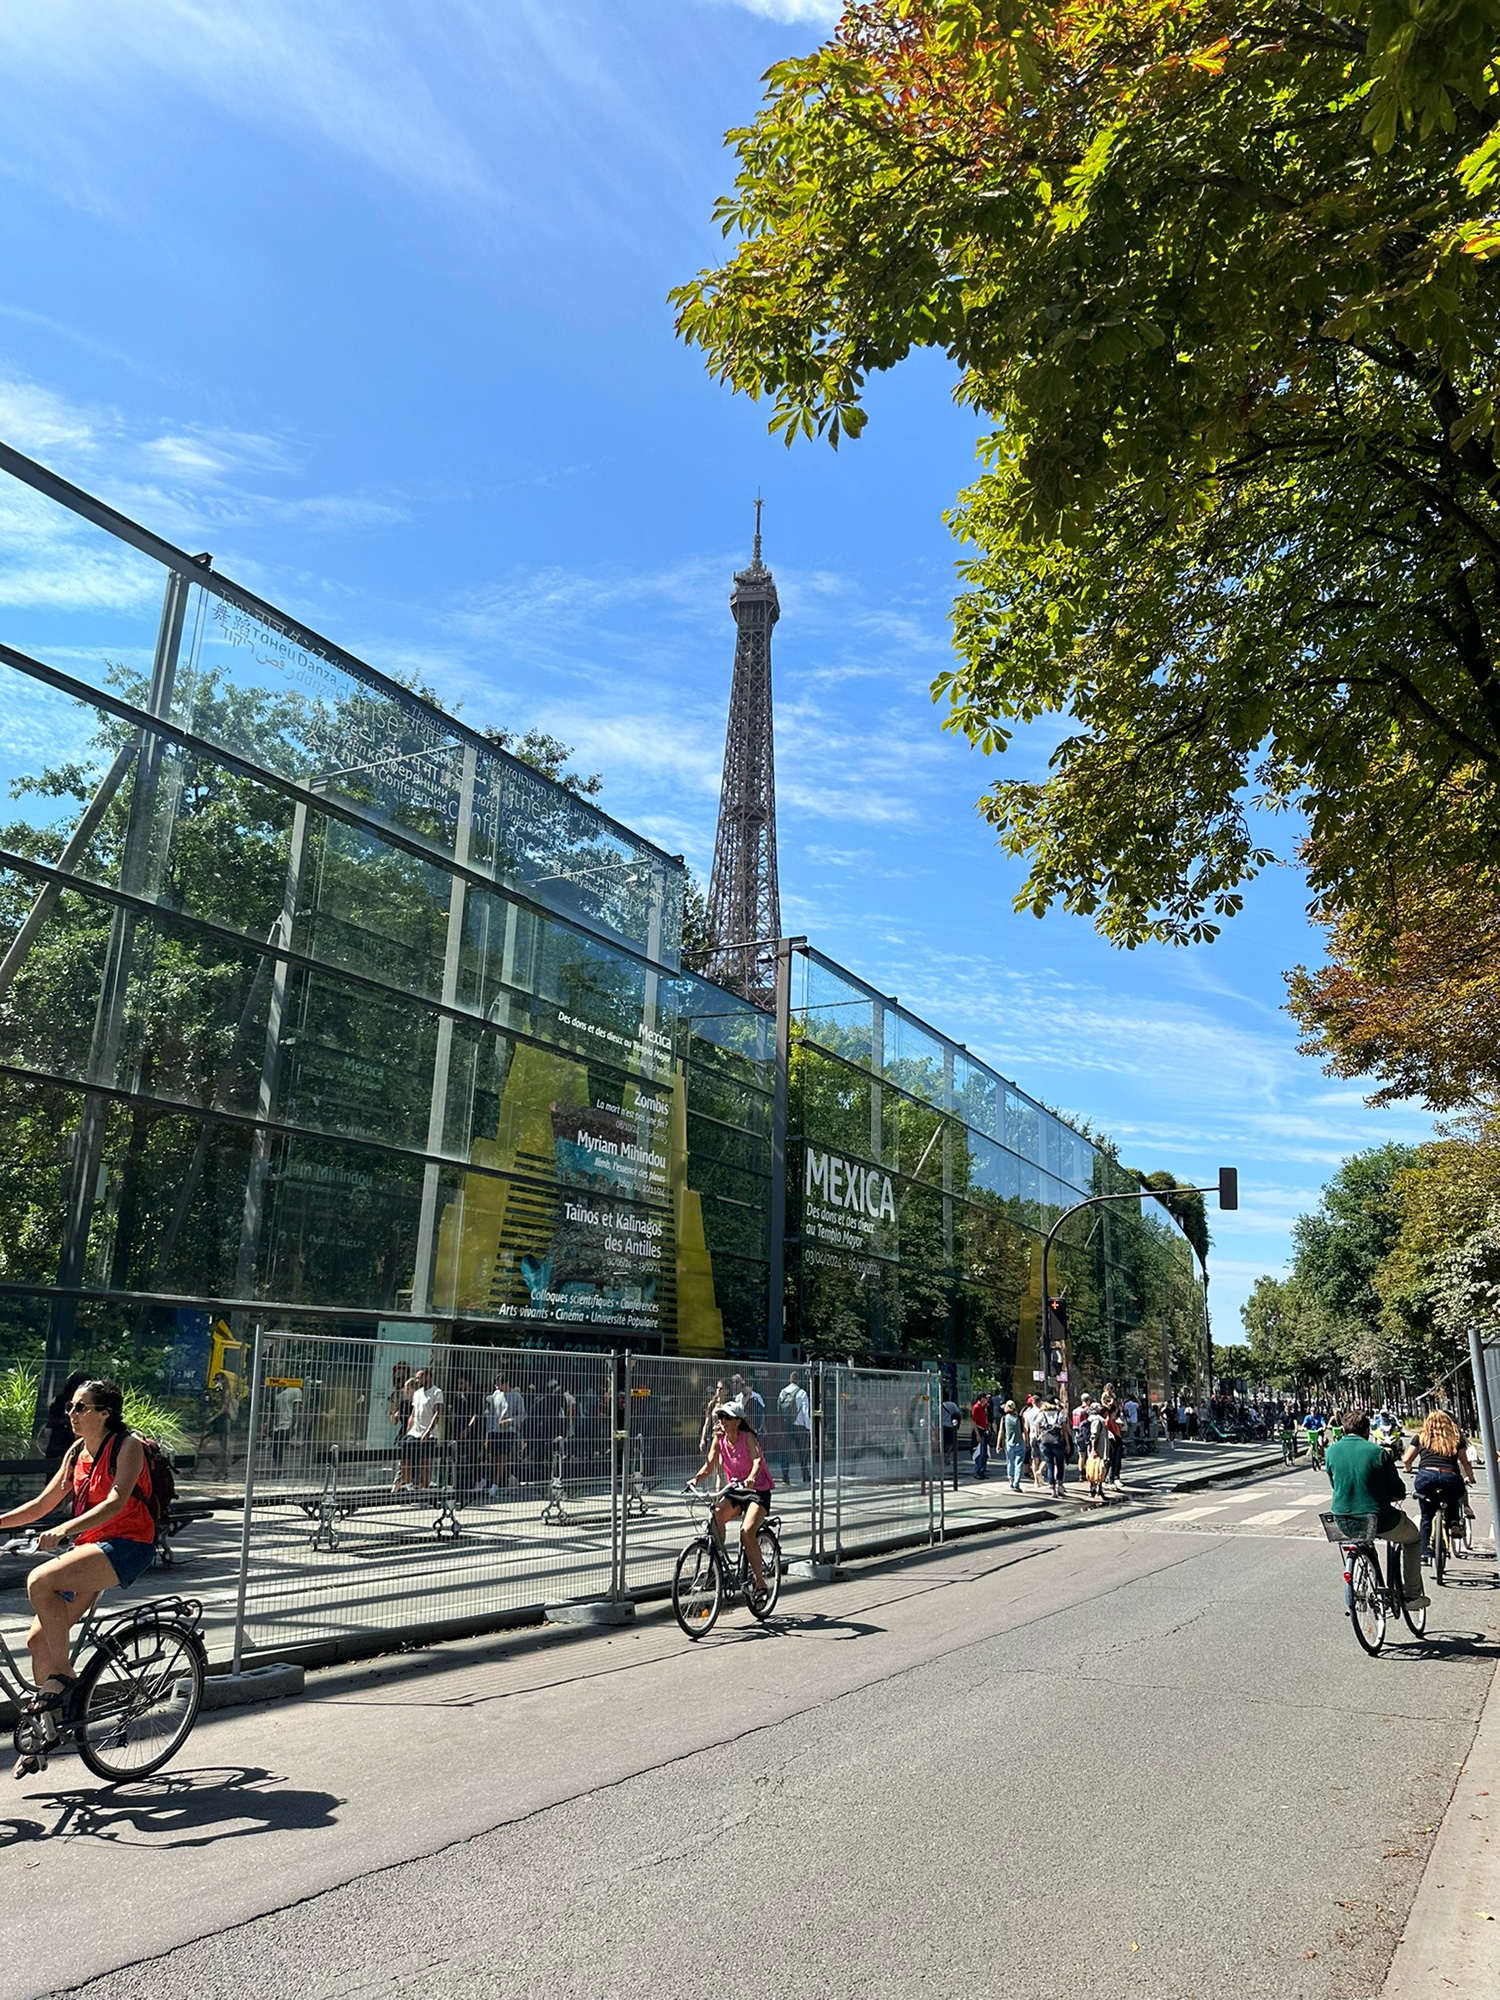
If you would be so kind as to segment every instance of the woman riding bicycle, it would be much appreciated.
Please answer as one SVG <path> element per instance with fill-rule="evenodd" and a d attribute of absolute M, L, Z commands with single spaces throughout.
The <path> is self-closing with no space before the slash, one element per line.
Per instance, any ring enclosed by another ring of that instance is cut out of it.
<path fill-rule="evenodd" d="M 35 1615 L 28 1636 L 38 1707 L 60 1707 L 74 1677 L 70 1662 L 69 1632 L 107 1588 L 126 1587 L 148 1568 L 155 1556 L 156 1524 L 149 1507 L 150 1479 L 142 1446 L 123 1423 L 121 1387 L 111 1380 L 84 1380 L 67 1406 L 75 1441 L 51 1480 L 35 1499 L 0 1515 L 0 1529 L 25 1525 L 44 1518 L 71 1497 L 73 1517 L 41 1532 L 36 1539 L 40 1549 L 66 1551 L 31 1571 L 27 1594 Z"/>
<path fill-rule="evenodd" d="M 749 1561 L 757 1592 L 765 1592 L 765 1582 L 757 1531 L 772 1509 L 773 1482 L 761 1452 L 758 1436 L 746 1420 L 739 1402 L 722 1402 L 714 1411 L 714 1434 L 703 1464 L 687 1483 L 695 1486 L 717 1468 L 728 1483 L 712 1518 L 720 1530 L 730 1521 L 741 1516 L 741 1541 Z"/>
<path fill-rule="evenodd" d="M 1417 1466 L 1414 1488 L 1421 1511 L 1421 1560 L 1431 1561 L 1432 1524 L 1440 1506 L 1446 1507 L 1450 1523 L 1459 1518 L 1466 1503 L 1467 1487 L 1474 1482 L 1474 1473 L 1467 1454 L 1466 1442 L 1455 1420 L 1446 1412 L 1435 1409 L 1423 1422 L 1418 1436 L 1402 1458 L 1402 1470 Z"/>

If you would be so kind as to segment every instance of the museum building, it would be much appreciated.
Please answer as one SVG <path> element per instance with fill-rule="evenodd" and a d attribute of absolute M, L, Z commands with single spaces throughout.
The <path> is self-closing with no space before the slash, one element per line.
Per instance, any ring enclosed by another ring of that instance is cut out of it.
<path fill-rule="evenodd" d="M 964 1049 L 801 941 L 785 948 L 779 1015 L 682 965 L 683 864 L 424 698 L 8 447 L 0 447 L 0 1361 L 45 1350 L 51 1382 L 76 1354 L 102 1361 L 201 1337 L 236 1348 L 259 1326 L 354 1334 L 428 1329 L 458 1340 L 746 1356 L 771 1350 L 1028 1366 L 1038 1341 L 1040 1232 L 1082 1195 L 1128 1184 L 1110 1156 Z M 1163 1283 L 1192 1286 L 1191 1254 L 1176 1230 L 1130 1211 L 1065 1243 L 1060 1268 L 1113 1339 L 1149 1321 Z"/>

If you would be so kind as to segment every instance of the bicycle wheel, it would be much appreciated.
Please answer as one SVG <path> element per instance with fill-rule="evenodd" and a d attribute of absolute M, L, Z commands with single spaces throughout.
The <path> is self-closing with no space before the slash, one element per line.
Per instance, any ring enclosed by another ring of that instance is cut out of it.
<path fill-rule="evenodd" d="M 711 1630 L 720 1612 L 723 1596 L 723 1581 L 721 1568 L 712 1548 L 701 1540 L 696 1540 L 681 1550 L 674 1569 L 672 1599 L 674 1614 L 684 1634 L 691 1640 L 699 1639 Z"/>
<path fill-rule="evenodd" d="M 757 1532 L 757 1541 L 766 1587 L 763 1593 L 757 1594 L 751 1582 L 746 1593 L 746 1602 L 753 1616 L 763 1623 L 771 1616 L 778 1600 L 781 1582 L 781 1554 L 779 1542 L 774 1531 L 763 1524 Z"/>
<path fill-rule="evenodd" d="M 1386 1613 L 1383 1589 L 1377 1564 L 1369 1554 L 1359 1551 L 1352 1557 L 1350 1569 L 1350 1587 L 1352 1595 L 1351 1617 L 1357 1639 L 1366 1652 L 1375 1655 L 1382 1649 L 1386 1632 Z"/>
<path fill-rule="evenodd" d="M 142 1778 L 159 1769 L 179 1750 L 195 1723 L 202 1698 L 205 1662 L 201 1641 L 189 1627 L 144 1617 L 101 1642 L 78 1680 L 74 1729 L 81 1760 L 96 1776 L 116 1782 Z"/>

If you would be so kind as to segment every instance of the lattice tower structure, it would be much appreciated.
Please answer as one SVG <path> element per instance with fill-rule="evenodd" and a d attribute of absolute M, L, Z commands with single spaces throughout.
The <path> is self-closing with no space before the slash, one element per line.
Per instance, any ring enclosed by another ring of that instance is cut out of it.
<path fill-rule="evenodd" d="M 716 841 L 708 901 L 708 928 L 715 947 L 707 968 L 710 975 L 766 1008 L 774 1007 L 775 941 L 780 934 L 775 795 L 771 635 L 781 611 L 773 576 L 762 562 L 761 501 L 757 498 L 752 562 L 735 576 L 730 605 L 737 631 Z"/>

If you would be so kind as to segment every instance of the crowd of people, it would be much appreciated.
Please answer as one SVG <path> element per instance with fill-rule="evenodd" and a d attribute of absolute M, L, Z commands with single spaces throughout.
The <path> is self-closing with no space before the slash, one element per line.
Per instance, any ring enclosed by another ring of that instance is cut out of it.
<path fill-rule="evenodd" d="M 435 1381 L 431 1369 L 398 1362 L 392 1366 L 387 1412 L 395 1461 L 392 1495 L 408 1497 L 431 1487 L 440 1446 L 452 1446 L 456 1489 L 461 1496 L 498 1499 L 515 1489 L 551 1480 L 553 1450 L 561 1440 L 570 1462 L 607 1461 L 610 1440 L 624 1428 L 626 1411 L 615 1405 L 616 1391 L 605 1387 L 596 1397 L 580 1397 L 555 1377 L 524 1392 L 512 1369 L 500 1369 L 487 1385 L 460 1371 L 445 1388 Z M 717 1380 L 705 1406 L 698 1440 L 699 1450 L 708 1450 L 718 1411 L 732 1404 L 742 1412 L 748 1432 L 762 1440 L 767 1457 L 779 1465 L 783 1486 L 807 1485 L 811 1477 L 812 1411 L 804 1370 L 793 1369 L 769 1406 L 750 1372 L 738 1372 Z"/>
<path fill-rule="evenodd" d="M 1189 1407 L 1142 1402 L 1132 1391 L 1119 1392 L 1107 1382 L 1097 1397 L 1085 1392 L 1070 1410 L 1048 1389 L 1027 1396 L 1021 1404 L 997 1390 L 976 1395 L 968 1413 L 972 1432 L 971 1460 L 975 1479 L 987 1479 L 992 1459 L 1004 1462 L 1005 1477 L 1012 1491 L 1021 1492 L 1028 1477 L 1036 1490 L 1063 1495 L 1071 1466 L 1076 1483 L 1087 1486 L 1091 1497 L 1102 1503 L 1110 1492 L 1123 1490 L 1123 1461 L 1128 1444 L 1174 1449 L 1177 1437 L 1197 1435 L 1197 1412 Z M 949 1397 L 943 1408 L 944 1449 L 956 1457 L 960 1407 Z"/>

